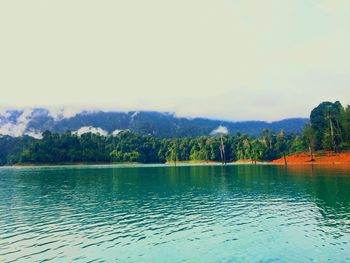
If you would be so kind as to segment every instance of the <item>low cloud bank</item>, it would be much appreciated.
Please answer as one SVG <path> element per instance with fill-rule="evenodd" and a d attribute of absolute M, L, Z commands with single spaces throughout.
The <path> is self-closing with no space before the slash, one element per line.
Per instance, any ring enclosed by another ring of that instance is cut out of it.
<path fill-rule="evenodd" d="M 86 126 L 82 127 L 78 130 L 72 133 L 79 135 L 77 136 L 81 136 L 83 134 L 88 133 L 92 133 L 99 134 L 105 136 L 109 135 L 108 134 L 108 132 L 102 129 L 102 128 L 90 126 Z"/>
<path fill-rule="evenodd" d="M 210 133 L 212 135 L 220 135 L 218 134 L 226 135 L 228 134 L 228 130 L 227 127 L 220 125 L 221 126 L 217 126 L 219 127 L 217 128 Z"/>

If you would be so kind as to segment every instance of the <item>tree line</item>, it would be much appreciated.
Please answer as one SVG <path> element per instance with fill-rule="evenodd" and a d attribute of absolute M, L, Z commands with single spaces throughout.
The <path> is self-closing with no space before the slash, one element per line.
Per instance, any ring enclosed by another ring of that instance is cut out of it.
<path fill-rule="evenodd" d="M 204 136 L 193 138 L 184 138 L 162 139 L 156 137 L 140 135 L 127 131 L 123 131 L 115 136 L 104 136 L 93 133 L 86 133 L 79 136 L 71 132 L 66 132 L 61 134 L 44 131 L 42 139 L 35 139 L 30 137 L 12 138 L 7 136 L 0 139 L 1 144 L 5 146 L 4 142 L 7 142 L 7 146 L 8 152 L 1 164 L 31 163 L 35 164 L 46 163 L 96 163 L 119 162 L 160 163 L 182 161 L 223 161 L 222 149 L 224 146 L 225 160 L 229 162 L 246 159 L 261 160 L 272 160 L 279 157 L 282 151 L 288 151 L 295 148 L 298 143 L 302 143 L 300 136 L 292 134 L 287 134 L 282 131 L 277 134 L 267 130 L 261 132 L 261 136 L 257 138 L 246 135 L 238 134 L 231 136 Z M 16 145 L 19 147 L 14 148 L 10 145 Z M 5 147 L 1 147 L 4 152 Z"/>
<path fill-rule="evenodd" d="M 345 109 L 339 102 L 324 102 L 311 111 L 310 122 L 302 134 L 286 134 L 283 129 L 277 133 L 264 129 L 259 136 L 250 136 L 238 133 L 234 135 L 203 136 L 192 138 L 170 138 L 164 139 L 147 135 L 139 135 L 125 130 L 114 136 L 110 135 L 106 136 L 92 133 L 86 133 L 79 136 L 69 131 L 61 134 L 44 131 L 42 140 L 26 136 L 15 138 L 8 136 L 0 136 L 0 165 L 21 164 L 86 163 L 136 162 L 141 163 L 159 163 L 185 161 L 204 161 L 229 162 L 241 160 L 258 161 L 256 160 L 270 161 L 295 152 L 310 151 L 311 156 L 316 150 L 332 150 L 337 151 L 350 149 L 350 109 L 348 105 Z"/>

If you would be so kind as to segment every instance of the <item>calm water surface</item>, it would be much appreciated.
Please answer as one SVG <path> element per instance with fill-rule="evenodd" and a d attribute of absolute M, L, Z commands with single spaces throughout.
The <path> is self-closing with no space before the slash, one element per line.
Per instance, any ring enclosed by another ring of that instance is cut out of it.
<path fill-rule="evenodd" d="M 350 262 L 350 169 L 333 167 L 323 168 L 318 167 L 288 168 L 264 165 L 237 165 L 233 166 L 197 166 L 167 167 L 163 166 L 117 167 L 80 166 L 76 167 L 0 168 L 0 262 L 39 262 L 49 260 L 56 262 Z"/>

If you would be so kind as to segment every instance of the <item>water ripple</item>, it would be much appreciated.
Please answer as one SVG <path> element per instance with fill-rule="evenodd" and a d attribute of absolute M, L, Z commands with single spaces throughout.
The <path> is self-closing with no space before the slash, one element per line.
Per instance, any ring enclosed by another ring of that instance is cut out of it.
<path fill-rule="evenodd" d="M 325 177 L 321 170 L 314 171 L 312 178 L 307 174 L 293 172 L 287 177 L 285 171 L 269 166 L 205 167 L 145 167 L 117 169 L 113 168 L 95 169 L 87 168 L 27 169 L 0 169 L 0 262 L 7 262 L 222 262 L 300 262 L 349 261 L 350 241 L 350 176 Z"/>

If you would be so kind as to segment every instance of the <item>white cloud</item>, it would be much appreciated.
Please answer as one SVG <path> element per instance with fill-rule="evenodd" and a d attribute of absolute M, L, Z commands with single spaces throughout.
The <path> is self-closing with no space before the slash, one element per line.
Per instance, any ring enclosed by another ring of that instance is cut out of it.
<path fill-rule="evenodd" d="M 31 131 L 26 131 L 24 134 L 32 137 L 38 139 L 42 139 L 43 137 L 41 132 L 33 130 L 29 130 Z"/>
<path fill-rule="evenodd" d="M 73 117 L 84 110 L 80 107 L 66 106 L 64 107 L 48 107 L 49 115 L 55 119 L 56 120 L 60 120 L 65 118 L 69 118 Z"/>
<path fill-rule="evenodd" d="M 103 128 L 89 126 L 86 126 L 82 127 L 78 130 L 72 133 L 79 135 L 77 136 L 80 136 L 85 133 L 92 133 L 99 134 L 105 136 L 109 135 L 108 134 L 108 132 L 102 129 Z"/>
<path fill-rule="evenodd" d="M 10 113 L 8 110 L 8 108 L 2 107 L 0 107 L 0 116 L 4 116 L 2 117 L 6 118 L 10 117 L 11 114 Z"/>
<path fill-rule="evenodd" d="M 133 121 L 134 117 L 135 117 L 141 112 L 137 111 L 135 112 L 131 115 L 131 118 Z"/>
<path fill-rule="evenodd" d="M 221 134 L 226 135 L 228 134 L 228 130 L 227 127 L 220 125 L 219 127 L 214 130 L 209 134 L 214 135 L 216 135 Z"/>
<path fill-rule="evenodd" d="M 30 118 L 32 114 L 32 109 L 28 108 L 24 109 L 23 108 L 23 113 L 17 118 L 15 122 L 7 122 L 1 125 L 0 128 L 0 134 L 13 136 L 16 137 L 23 135 L 25 131 L 30 120 Z M 9 114 L 5 114 L 2 116 L 9 117 Z"/>
<path fill-rule="evenodd" d="M 118 135 L 119 133 L 123 131 L 124 130 L 117 129 L 113 131 L 112 134 L 114 136 Z"/>

